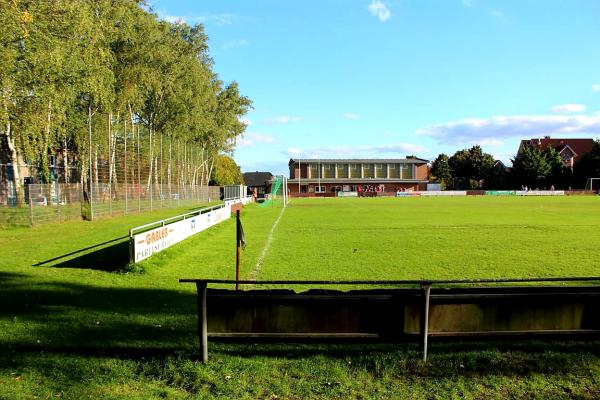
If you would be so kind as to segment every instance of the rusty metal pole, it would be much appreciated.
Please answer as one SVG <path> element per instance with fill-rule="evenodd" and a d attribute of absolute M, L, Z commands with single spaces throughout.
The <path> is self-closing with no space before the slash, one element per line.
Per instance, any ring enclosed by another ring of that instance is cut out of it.
<path fill-rule="evenodd" d="M 241 242 L 240 233 L 240 209 L 236 210 L 236 291 L 239 290 L 240 270 L 240 240 Z"/>
<path fill-rule="evenodd" d="M 207 281 L 200 281 L 196 282 L 198 303 L 198 322 L 199 344 L 202 363 L 206 363 L 208 360 L 207 319 Z"/>
<path fill-rule="evenodd" d="M 427 361 L 428 341 L 428 332 L 429 310 L 430 291 L 431 287 L 430 284 L 422 284 L 421 286 L 422 294 L 420 326 L 421 345 L 422 353 L 422 357 L 423 361 Z"/>

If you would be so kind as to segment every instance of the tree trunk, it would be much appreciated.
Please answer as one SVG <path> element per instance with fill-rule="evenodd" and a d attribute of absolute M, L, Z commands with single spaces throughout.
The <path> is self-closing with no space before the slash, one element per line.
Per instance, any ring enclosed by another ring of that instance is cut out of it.
<path fill-rule="evenodd" d="M 215 162 L 214 158 L 210 161 L 210 165 L 208 169 L 206 178 L 208 182 L 210 179 L 210 175 L 211 177 L 214 166 L 214 162 Z"/>
<path fill-rule="evenodd" d="M 173 139 L 169 138 L 169 158 L 167 176 L 168 190 L 170 198 L 171 200 L 172 198 L 172 185 L 171 181 L 172 167 L 172 140 Z"/>
<path fill-rule="evenodd" d="M 112 113 L 108 112 L 108 122 L 107 126 L 108 132 L 108 165 L 109 169 L 108 174 L 109 175 L 108 180 L 109 188 L 112 188 L 113 167 L 112 158 L 112 132 L 111 128 L 112 122 Z"/>
<path fill-rule="evenodd" d="M 154 162 L 154 166 L 155 164 L 154 171 L 154 186 L 155 188 L 154 192 L 159 194 L 159 200 L 160 198 L 162 201 L 162 197 L 160 197 L 162 193 L 161 186 L 160 188 L 159 181 L 159 177 L 158 170 L 157 166 L 159 165 L 158 162 L 158 156 L 156 156 Z"/>
<path fill-rule="evenodd" d="M 63 150 L 62 150 L 64 174 L 64 183 L 67 184 L 69 183 L 70 177 L 68 163 L 68 154 L 67 139 L 65 135 L 64 141 Z"/>
<path fill-rule="evenodd" d="M 47 116 L 46 125 L 44 130 L 43 145 L 43 151 L 41 155 L 41 162 L 43 182 L 44 184 L 50 183 L 51 179 L 50 174 L 50 169 L 48 159 L 51 124 L 52 112 L 52 102 L 53 101 L 49 100 L 47 112 Z"/>
<path fill-rule="evenodd" d="M 93 167 L 94 180 L 95 184 L 96 198 L 93 200 L 97 200 L 99 196 L 98 197 L 99 191 L 99 181 L 98 160 L 98 149 L 97 146 L 94 152 Z"/>
<path fill-rule="evenodd" d="M 16 203 L 19 207 L 24 204 L 24 187 L 20 175 L 20 158 L 15 145 L 14 140 L 12 136 L 12 127 L 9 118 L 6 124 L 6 128 L 4 132 L 9 153 L 9 162 L 13 168 L 13 181 L 16 199 Z"/>
<path fill-rule="evenodd" d="M 150 190 L 150 186 L 152 181 L 153 163 L 154 159 L 154 155 L 152 143 L 152 138 L 153 134 L 152 129 L 152 123 L 150 123 L 148 128 L 149 132 L 149 169 L 148 174 L 147 185 L 146 186 L 148 191 Z"/>

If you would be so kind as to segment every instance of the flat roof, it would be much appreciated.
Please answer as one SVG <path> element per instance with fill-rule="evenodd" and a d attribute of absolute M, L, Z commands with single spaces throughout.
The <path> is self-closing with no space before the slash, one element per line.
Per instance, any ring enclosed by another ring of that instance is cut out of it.
<path fill-rule="evenodd" d="M 420 163 L 428 163 L 429 160 L 418 158 L 413 158 L 391 159 L 318 159 L 314 158 L 310 159 L 302 159 L 294 158 L 290 159 L 289 164 L 294 163 L 308 163 L 312 162 L 325 163 Z"/>
<path fill-rule="evenodd" d="M 307 184 L 314 183 L 319 183 L 324 184 L 328 183 L 343 184 L 376 184 L 380 183 L 384 184 L 389 183 L 418 183 L 429 182 L 428 180 L 418 179 L 411 179 L 389 178 L 319 178 L 296 178 L 292 179 L 287 179 L 288 184 L 295 183 L 303 183 Z"/>

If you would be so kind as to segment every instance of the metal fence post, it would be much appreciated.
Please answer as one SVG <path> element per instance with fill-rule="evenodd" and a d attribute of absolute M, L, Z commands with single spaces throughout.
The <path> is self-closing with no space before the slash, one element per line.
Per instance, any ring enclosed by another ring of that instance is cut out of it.
<path fill-rule="evenodd" d="M 61 196 L 60 184 L 56 183 L 56 192 L 57 210 L 57 219 L 60 224 L 61 220 L 61 214 L 60 210 L 61 202 L 60 200 Z"/>
<path fill-rule="evenodd" d="M 33 219 L 33 215 L 31 195 L 31 184 L 27 185 L 28 191 L 27 189 L 28 194 L 29 212 L 29 222 L 31 227 L 35 226 L 34 225 Z"/>

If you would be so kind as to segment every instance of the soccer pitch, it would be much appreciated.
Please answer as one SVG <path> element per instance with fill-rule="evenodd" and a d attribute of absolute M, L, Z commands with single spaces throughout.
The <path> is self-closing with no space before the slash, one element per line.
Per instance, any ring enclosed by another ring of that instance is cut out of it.
<path fill-rule="evenodd" d="M 313 398 L 522 398 L 536 392 L 539 398 L 598 398 L 599 343 L 483 344 L 438 344 L 426 365 L 418 360 L 418 350 L 413 345 L 269 345 L 210 343 L 211 360 L 207 365 L 198 362 L 195 286 L 177 283 L 180 278 L 235 279 L 235 222 L 233 218 L 132 266 L 127 264 L 127 229 L 189 210 L 180 208 L 90 222 L 77 221 L 26 228 L 0 229 L 0 304 L 0 398 L 60 397 L 65 398 Z M 242 256 L 241 278 L 314 280 L 529 277 L 599 275 L 597 246 L 599 242 L 600 196 L 552 198 L 416 198 L 292 199 L 287 207 L 251 205 L 243 209 L 242 218 L 248 245 Z"/>
<path fill-rule="evenodd" d="M 600 240 L 600 197 L 527 197 L 482 197 L 440 198 L 353 198 L 293 199 L 285 210 L 269 244 L 263 262 L 256 265 L 251 275 L 259 279 L 377 279 L 451 279 L 549 277 L 599 275 L 597 244 Z M 252 209 L 248 216 L 254 218 Z"/>

